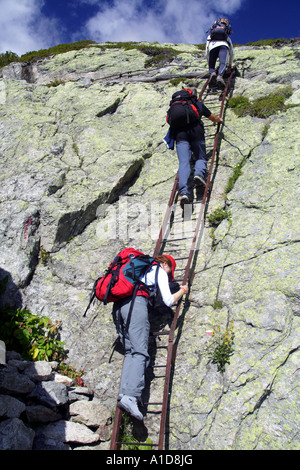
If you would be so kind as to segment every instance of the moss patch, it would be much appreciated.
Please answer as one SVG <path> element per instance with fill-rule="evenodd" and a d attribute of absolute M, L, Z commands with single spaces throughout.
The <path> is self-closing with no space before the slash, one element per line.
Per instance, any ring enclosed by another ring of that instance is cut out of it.
<path fill-rule="evenodd" d="M 292 95 L 292 89 L 289 87 L 285 87 L 275 92 L 265 96 L 257 98 L 252 102 L 247 98 L 243 96 L 238 96 L 230 98 L 228 104 L 229 108 L 233 109 L 236 115 L 240 117 L 248 115 L 261 118 L 266 118 L 279 112 L 285 111 L 289 108 L 285 104 L 285 100 Z"/>
<path fill-rule="evenodd" d="M 75 50 L 79 50 L 84 48 L 96 42 L 88 40 L 83 40 L 73 43 L 59 44 L 59 45 L 52 47 L 48 49 L 43 49 L 36 51 L 27 52 L 19 57 L 18 55 L 7 50 L 4 54 L 0 54 L 0 67 L 7 65 L 12 62 L 31 62 L 35 60 L 52 56 Z"/>

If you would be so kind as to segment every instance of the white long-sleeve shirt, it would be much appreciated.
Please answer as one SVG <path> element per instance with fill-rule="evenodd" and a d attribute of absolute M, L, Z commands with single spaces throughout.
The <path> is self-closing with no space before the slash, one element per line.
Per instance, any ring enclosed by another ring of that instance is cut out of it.
<path fill-rule="evenodd" d="M 168 275 L 162 267 L 158 267 L 159 271 L 158 272 L 158 286 L 160 290 L 164 304 L 169 307 L 173 306 L 174 299 L 173 294 L 170 292 Z M 158 265 L 154 265 L 148 273 L 139 279 L 142 281 L 142 282 L 149 286 L 155 285 L 155 277 L 157 266 Z"/>

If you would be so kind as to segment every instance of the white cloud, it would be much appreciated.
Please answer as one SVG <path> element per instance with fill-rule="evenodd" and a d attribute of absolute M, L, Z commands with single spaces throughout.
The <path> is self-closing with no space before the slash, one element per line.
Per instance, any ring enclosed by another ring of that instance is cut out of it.
<path fill-rule="evenodd" d="M 206 39 L 206 33 L 214 20 L 220 16 L 234 14 L 247 0 L 191 0 L 187 1 L 179 0 L 61 0 L 67 4 L 64 12 L 55 13 L 56 2 L 52 0 L 0 0 L 0 53 L 9 50 L 20 55 L 28 51 L 51 47 L 63 42 L 72 42 L 84 39 L 90 39 L 98 42 L 115 41 L 140 41 L 182 43 L 203 43 Z M 53 7 L 53 15 L 46 17 L 43 13 L 43 5 L 47 2 L 47 7 Z M 63 24 L 64 19 L 73 21 L 67 21 L 69 30 Z M 92 12 L 98 12 L 89 18 Z M 62 19 L 55 17 L 59 13 Z"/>
<path fill-rule="evenodd" d="M 217 17 L 227 14 L 232 14 L 239 9 L 245 0 L 204 0 L 191 0 L 187 2 L 180 0 L 155 0 L 150 3 L 144 0 L 115 0 L 109 3 L 99 2 L 99 12 L 92 18 L 87 21 L 86 26 L 87 36 L 91 39 L 99 42 L 112 41 L 138 41 L 186 43 L 203 43 L 206 39 L 206 32 Z M 87 0 L 80 0 L 87 3 Z"/>
<path fill-rule="evenodd" d="M 0 0 L 0 9 L 1 13 L 0 20 L 0 52 L 4 52 L 8 50 L 12 51 L 20 55 L 26 52 L 49 47 L 59 42 L 58 25 L 56 19 L 47 18 L 41 14 L 41 9 L 45 0 Z"/>

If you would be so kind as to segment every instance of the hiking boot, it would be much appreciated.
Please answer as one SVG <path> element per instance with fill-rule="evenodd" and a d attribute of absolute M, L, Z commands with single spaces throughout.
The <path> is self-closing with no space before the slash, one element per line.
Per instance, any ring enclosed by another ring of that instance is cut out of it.
<path fill-rule="evenodd" d="M 208 84 L 209 88 L 212 88 L 216 86 L 216 82 L 217 76 L 216 72 L 212 72 L 210 75 L 209 83 Z"/>
<path fill-rule="evenodd" d="M 206 186 L 206 182 L 205 178 L 201 177 L 203 176 L 195 175 L 194 178 L 194 182 L 195 186 L 199 187 L 203 186 L 204 187 Z"/>
<path fill-rule="evenodd" d="M 131 416 L 140 421 L 144 420 L 143 419 L 143 416 L 138 407 L 136 398 L 131 396 L 125 395 L 124 394 L 120 401 L 118 401 L 117 406 L 128 413 Z"/>
<path fill-rule="evenodd" d="M 217 76 L 217 81 L 216 79 L 218 87 L 222 89 L 222 91 L 225 87 L 225 82 L 222 76 L 220 75 Z"/>
<path fill-rule="evenodd" d="M 180 205 L 182 209 L 185 204 L 189 204 L 191 202 L 190 198 L 191 199 L 189 195 L 187 194 L 182 194 L 180 200 Z"/>

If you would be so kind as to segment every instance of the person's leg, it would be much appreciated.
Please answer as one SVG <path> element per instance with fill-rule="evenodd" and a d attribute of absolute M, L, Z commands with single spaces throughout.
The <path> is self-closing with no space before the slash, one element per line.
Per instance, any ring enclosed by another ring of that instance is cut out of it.
<path fill-rule="evenodd" d="M 219 68 L 218 75 L 216 81 L 217 84 L 219 88 L 224 89 L 225 87 L 225 82 L 223 78 L 223 74 L 225 73 L 227 62 L 228 54 L 229 52 L 227 47 L 226 46 L 222 46 L 220 47 L 219 56 Z"/>
<path fill-rule="evenodd" d="M 206 181 L 207 173 L 207 163 L 206 150 L 205 141 L 203 137 L 203 140 L 196 141 L 191 144 L 191 145 L 195 160 L 194 171 L 194 177 L 199 176 L 202 180 Z"/>
<path fill-rule="evenodd" d="M 180 141 L 176 143 L 176 149 L 179 162 L 178 179 L 179 177 L 178 185 L 180 194 L 182 195 L 185 194 L 189 196 L 192 194 L 189 187 L 188 182 L 191 172 L 191 167 L 190 163 L 191 157 L 191 149 L 189 141 Z"/>
<path fill-rule="evenodd" d="M 219 55 L 219 51 L 220 47 L 216 47 L 211 50 L 210 49 L 208 60 L 209 72 L 210 74 L 214 72 L 216 72 L 216 62 Z"/>
<path fill-rule="evenodd" d="M 223 76 L 226 69 L 228 55 L 229 51 L 227 47 L 225 46 L 220 46 L 219 51 L 219 66 L 218 75 Z"/>
<path fill-rule="evenodd" d="M 127 395 L 140 399 L 143 390 L 145 385 L 145 370 L 149 362 L 148 346 L 150 327 L 148 316 L 147 299 L 142 296 L 136 296 L 128 330 L 125 334 L 125 356 L 121 379 L 120 394 Z M 121 312 L 123 323 L 125 326 L 131 302 L 127 302 L 122 307 Z"/>
<path fill-rule="evenodd" d="M 218 58 L 219 51 L 219 47 L 217 47 L 213 49 L 209 52 L 208 62 L 209 68 L 210 77 L 209 80 L 209 87 L 212 88 L 216 86 L 217 72 L 216 66 L 216 62 Z"/>

